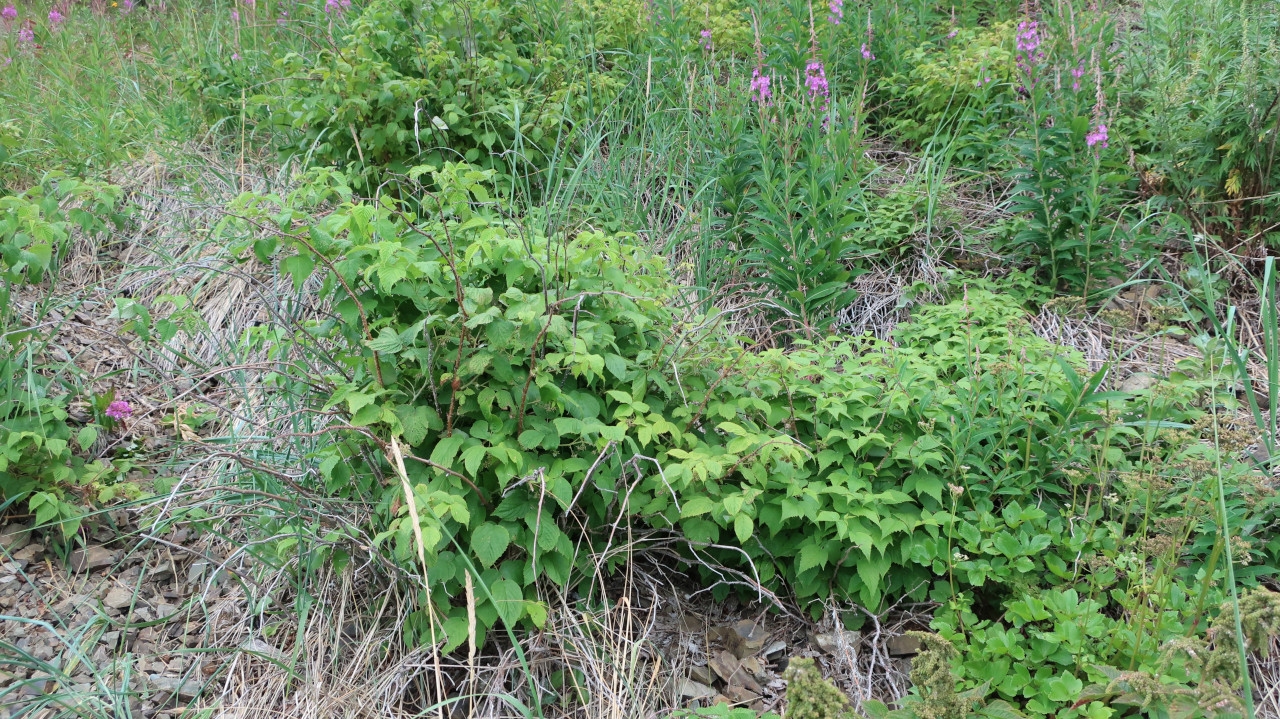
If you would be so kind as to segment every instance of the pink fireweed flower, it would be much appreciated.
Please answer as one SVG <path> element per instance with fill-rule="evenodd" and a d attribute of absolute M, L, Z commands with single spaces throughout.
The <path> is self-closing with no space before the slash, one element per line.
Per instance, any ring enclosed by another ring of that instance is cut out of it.
<path fill-rule="evenodd" d="M 1036 85 L 1035 66 L 1045 58 L 1044 52 L 1039 49 L 1041 42 L 1037 21 L 1024 20 L 1019 23 L 1016 38 L 1016 46 L 1017 52 L 1015 57 L 1016 65 L 1025 77 L 1025 86 L 1018 89 L 1021 91 L 1028 91 Z"/>
<path fill-rule="evenodd" d="M 48 14 L 48 19 L 52 26 L 57 27 L 67 19 L 63 14 L 56 10 L 50 10 Z"/>
<path fill-rule="evenodd" d="M 124 420 L 132 415 L 133 409 L 127 401 L 117 400 L 110 403 L 105 412 L 106 416 L 116 420 Z"/>
<path fill-rule="evenodd" d="M 751 100 L 758 103 L 762 106 L 767 107 L 771 105 L 772 92 L 770 88 L 771 79 L 770 75 L 763 73 L 761 65 L 753 69 L 752 79 L 750 85 L 750 96 Z"/>
<path fill-rule="evenodd" d="M 816 103 L 820 103 L 820 110 L 826 111 L 830 94 L 829 85 L 825 72 L 824 64 L 815 57 L 806 67 L 805 87 L 807 88 L 809 98 Z"/>
<path fill-rule="evenodd" d="M 829 0 L 828 6 L 829 10 L 828 21 L 835 25 L 841 24 L 843 17 L 843 0 Z"/>
<path fill-rule="evenodd" d="M 134 8 L 134 0 L 120 0 L 120 10 L 122 14 L 129 14 Z"/>
<path fill-rule="evenodd" d="M 958 29 L 953 29 L 946 37 L 947 39 L 951 39 L 955 37 L 958 33 Z"/>
<path fill-rule="evenodd" d="M 24 27 L 19 30 L 18 35 L 18 41 L 20 46 L 34 44 L 35 35 L 32 29 Z"/>
<path fill-rule="evenodd" d="M 238 10 L 232 9 L 230 13 L 230 16 L 233 21 L 238 22 L 240 21 L 240 16 Z"/>
<path fill-rule="evenodd" d="M 701 40 L 699 45 L 706 50 L 711 50 L 713 46 L 712 37 L 712 31 L 709 29 L 703 29 L 700 33 Z"/>
<path fill-rule="evenodd" d="M 0 9 L 0 17 L 7 21 L 11 21 L 17 19 L 17 12 L 14 6 L 11 4 L 6 6 L 2 9 Z"/>
<path fill-rule="evenodd" d="M 1096 126 L 1094 130 L 1086 134 L 1086 143 L 1088 147 L 1092 147 L 1099 145 L 1103 148 L 1108 148 L 1108 133 L 1106 125 L 1099 122 Z"/>
<path fill-rule="evenodd" d="M 233 61 L 238 61 L 241 57 L 238 52 L 233 52 L 229 58 Z"/>
<path fill-rule="evenodd" d="M 0 68 L 6 67 L 10 65 L 13 59 L 7 56 L 3 56 L 5 57 L 0 57 Z"/>
<path fill-rule="evenodd" d="M 327 14 L 335 12 L 340 13 L 351 6 L 351 0 L 326 0 L 324 11 Z"/>
<path fill-rule="evenodd" d="M 867 43 L 863 43 L 861 47 L 861 53 L 864 60 L 874 60 L 875 56 L 870 50 Z"/>

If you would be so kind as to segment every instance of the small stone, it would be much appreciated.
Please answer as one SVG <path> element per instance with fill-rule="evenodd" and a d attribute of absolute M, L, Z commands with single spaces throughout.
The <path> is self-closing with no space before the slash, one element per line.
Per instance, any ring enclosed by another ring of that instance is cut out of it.
<path fill-rule="evenodd" d="M 810 635 L 811 643 L 821 650 L 829 654 L 836 654 L 840 652 L 841 645 L 848 647 L 855 645 L 859 639 L 856 633 L 843 630 L 836 632 L 828 632 Z"/>
<path fill-rule="evenodd" d="M 12 558 L 22 561 L 32 561 L 44 551 L 44 545 L 35 542 L 34 541 L 21 550 L 14 553 Z"/>
<path fill-rule="evenodd" d="M 116 559 L 116 554 L 100 545 L 91 545 L 91 546 L 73 551 L 70 557 L 70 564 L 73 571 L 78 572 L 90 571 L 103 567 L 110 566 Z"/>
<path fill-rule="evenodd" d="M 171 677 L 154 674 L 148 677 L 152 688 L 159 692 L 175 696 L 188 700 L 198 696 L 202 687 L 197 681 L 184 681 L 179 677 Z"/>
<path fill-rule="evenodd" d="M 162 560 L 147 571 L 147 578 L 152 581 L 157 582 L 166 580 L 174 575 L 174 570 L 172 562 L 168 560 Z"/>
<path fill-rule="evenodd" d="M 690 679 L 702 684 L 709 685 L 715 681 L 715 674 L 710 666 L 705 665 L 693 666 L 688 669 L 688 675 Z"/>
<path fill-rule="evenodd" d="M 784 641 L 779 640 L 771 643 L 766 647 L 761 651 L 761 656 L 768 657 L 785 650 L 787 646 Z"/>
<path fill-rule="evenodd" d="M 723 633 L 724 640 L 735 657 L 741 659 L 756 653 L 763 647 L 769 636 L 768 632 L 756 622 L 749 620 L 741 620 L 730 627 L 728 631 Z"/>
<path fill-rule="evenodd" d="M 0 530 L 0 549 L 7 554 L 14 554 L 26 547 L 31 541 L 31 527 L 27 524 L 13 524 Z"/>
<path fill-rule="evenodd" d="M 1159 380 L 1155 376 L 1148 373 L 1134 373 L 1124 380 L 1118 385 L 1118 390 L 1127 393 L 1134 393 L 1147 390 L 1156 385 Z"/>
<path fill-rule="evenodd" d="M 739 671 L 739 662 L 734 656 L 725 651 L 721 650 L 709 657 L 708 665 L 724 682 L 730 682 L 735 673 Z"/>
<path fill-rule="evenodd" d="M 680 688 L 680 693 L 682 697 L 694 699 L 703 699 L 710 698 L 716 695 L 715 691 L 705 684 L 686 678 L 681 681 Z"/>
<path fill-rule="evenodd" d="M 766 673 L 763 665 L 761 661 L 755 657 L 749 657 L 740 663 L 742 669 L 757 679 L 762 680 L 766 680 Z"/>
<path fill-rule="evenodd" d="M 134 593 L 129 589 L 122 587 L 113 587 L 107 594 L 102 602 L 107 606 L 118 610 L 128 608 L 134 601 Z"/>
<path fill-rule="evenodd" d="M 887 644 L 887 648 L 891 657 L 906 657 L 913 656 L 919 653 L 921 646 L 920 640 L 913 636 L 905 635 L 898 635 L 888 639 Z"/>
<path fill-rule="evenodd" d="M 732 684 L 726 687 L 725 692 L 735 703 L 750 703 L 760 699 L 760 695 L 745 687 Z"/>

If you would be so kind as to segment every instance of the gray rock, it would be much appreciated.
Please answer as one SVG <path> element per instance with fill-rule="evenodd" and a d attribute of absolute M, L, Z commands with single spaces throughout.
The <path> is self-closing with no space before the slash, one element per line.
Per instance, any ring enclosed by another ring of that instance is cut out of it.
<path fill-rule="evenodd" d="M 118 610 L 128 608 L 134 601 L 134 593 L 129 589 L 122 587 L 113 587 L 107 594 L 103 601 L 106 606 Z"/>
<path fill-rule="evenodd" d="M 725 643 L 736 658 L 742 659 L 761 651 L 769 637 L 769 633 L 756 622 L 749 620 L 741 620 L 725 630 L 722 634 Z"/>
<path fill-rule="evenodd" d="M 701 666 L 693 666 L 688 669 L 688 674 L 689 678 L 698 683 L 706 685 L 712 684 L 715 680 L 715 675 L 709 665 L 703 665 Z"/>
<path fill-rule="evenodd" d="M 1120 382 L 1117 388 L 1120 392 L 1134 393 L 1150 389 L 1158 383 L 1159 379 L 1155 376 L 1148 373 L 1134 373 L 1124 380 Z"/>
<path fill-rule="evenodd" d="M 716 692 L 710 687 L 704 684 L 685 677 L 680 684 L 680 693 L 682 697 L 694 699 L 707 699 L 716 696 Z"/>
<path fill-rule="evenodd" d="M 71 569 L 76 572 L 83 572 L 109 566 L 116 561 L 116 554 L 100 545 L 91 545 L 91 546 L 73 551 L 70 558 Z"/>
<path fill-rule="evenodd" d="M 199 694 L 202 688 L 201 684 L 193 680 L 184 681 L 181 677 L 172 677 L 154 674 L 149 677 L 149 682 L 153 690 L 178 697 L 187 700 L 194 698 Z"/>
<path fill-rule="evenodd" d="M 13 524 L 0 530 L 0 548 L 4 553 L 11 554 L 18 552 L 27 546 L 31 541 L 31 527 L 26 524 Z"/>

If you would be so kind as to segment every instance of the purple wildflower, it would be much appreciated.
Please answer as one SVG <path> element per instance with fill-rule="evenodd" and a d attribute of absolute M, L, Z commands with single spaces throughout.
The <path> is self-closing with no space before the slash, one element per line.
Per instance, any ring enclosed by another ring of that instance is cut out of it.
<path fill-rule="evenodd" d="M 19 30 L 18 35 L 18 40 L 20 45 L 34 44 L 35 35 L 32 29 L 24 27 Z"/>
<path fill-rule="evenodd" d="M 134 8 L 134 0 L 120 0 L 120 10 L 122 14 L 129 14 Z"/>
<path fill-rule="evenodd" d="M 1102 148 L 1108 148 L 1108 133 L 1106 125 L 1099 122 L 1094 130 L 1086 134 L 1086 143 L 1089 148 L 1099 144 Z"/>
<path fill-rule="evenodd" d="M 340 14 L 351 5 L 351 0 L 326 0 L 324 11 L 327 14 L 335 12 Z"/>
<path fill-rule="evenodd" d="M 233 61 L 238 61 L 241 57 L 238 52 L 233 52 L 229 58 Z"/>
<path fill-rule="evenodd" d="M 48 12 L 48 21 L 55 27 L 60 25 L 67 19 L 64 15 L 55 9 Z"/>
<path fill-rule="evenodd" d="M 841 24 L 843 17 L 843 0 L 829 0 L 828 6 L 829 10 L 828 21 L 835 25 Z"/>
<path fill-rule="evenodd" d="M 770 87 L 771 79 L 770 75 L 763 73 L 761 66 L 757 66 L 753 71 L 750 87 L 750 96 L 752 100 L 766 107 L 772 104 L 771 100 L 772 94 Z"/>
<path fill-rule="evenodd" d="M 946 37 L 947 39 L 951 39 L 955 37 L 958 33 L 958 29 L 953 29 Z"/>
<path fill-rule="evenodd" d="M 861 53 L 864 60 L 874 60 L 875 58 L 874 53 L 873 55 L 866 43 L 863 43 L 861 47 Z"/>
<path fill-rule="evenodd" d="M 116 420 L 124 420 L 132 415 L 133 409 L 128 402 L 120 400 L 115 400 L 109 404 L 105 412 L 106 416 Z"/>
<path fill-rule="evenodd" d="M 17 19 L 17 12 L 15 8 L 11 3 L 0 10 L 0 17 L 7 21 L 11 21 Z"/>
<path fill-rule="evenodd" d="M 827 102 L 830 95 L 829 84 L 825 72 L 824 64 L 816 57 L 807 64 L 805 71 L 806 73 L 805 83 L 810 99 L 821 103 L 821 109 L 825 111 L 827 107 Z"/>
<path fill-rule="evenodd" d="M 712 31 L 709 29 L 703 29 L 700 33 L 701 40 L 700 43 L 701 47 L 706 50 L 711 50 L 713 46 L 712 39 Z"/>
<path fill-rule="evenodd" d="M 6 67 L 10 65 L 12 61 L 12 57 L 5 56 L 0 58 L 0 68 Z"/>
<path fill-rule="evenodd" d="M 238 10 L 232 8 L 230 15 L 232 20 L 236 22 L 240 22 L 240 16 Z"/>

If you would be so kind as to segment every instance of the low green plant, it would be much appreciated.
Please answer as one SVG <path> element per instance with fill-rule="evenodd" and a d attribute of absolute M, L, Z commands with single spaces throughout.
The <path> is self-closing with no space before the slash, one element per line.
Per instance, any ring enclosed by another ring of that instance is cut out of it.
<path fill-rule="evenodd" d="M 321 166 L 338 165 L 349 170 L 360 187 L 370 193 L 385 179 L 407 172 L 410 166 L 462 160 L 506 177 L 531 176 L 530 187 L 538 188 L 546 181 L 537 174 L 550 167 L 554 154 L 581 141 L 573 131 L 613 98 L 622 84 L 607 73 L 584 41 L 590 29 L 572 17 L 557 19 L 555 26 L 524 4 L 485 2 L 463 6 L 441 2 L 422 3 L 405 0 L 374 0 L 352 21 L 339 46 L 313 54 L 292 53 L 281 60 L 285 74 L 298 79 L 281 87 L 272 111 L 283 114 L 300 134 L 287 151 Z"/>

